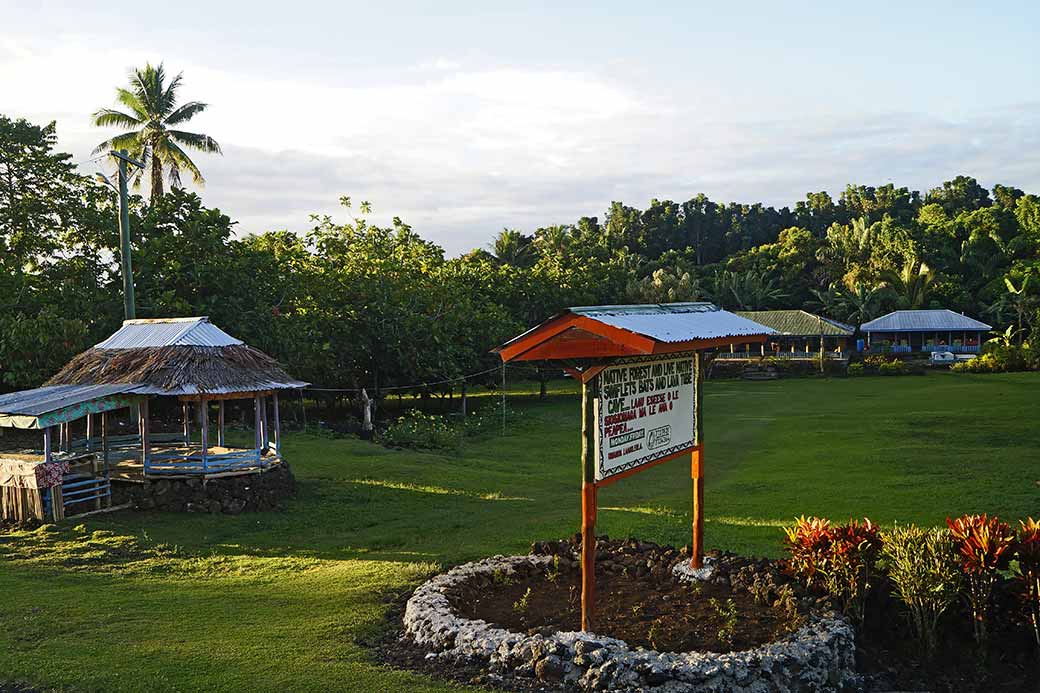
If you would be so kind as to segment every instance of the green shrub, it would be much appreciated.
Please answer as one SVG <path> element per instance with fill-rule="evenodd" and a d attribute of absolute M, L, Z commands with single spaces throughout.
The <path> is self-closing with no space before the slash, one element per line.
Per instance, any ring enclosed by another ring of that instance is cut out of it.
<path fill-rule="evenodd" d="M 881 375 L 903 375 L 907 373 L 907 369 L 905 363 L 895 358 L 894 360 L 882 363 L 878 367 L 878 373 Z"/>
<path fill-rule="evenodd" d="M 461 444 L 460 432 L 456 426 L 450 423 L 446 417 L 424 413 L 419 411 L 410 411 L 390 424 L 378 434 L 378 441 L 389 447 L 453 451 L 458 450 Z"/>
<path fill-rule="evenodd" d="M 1016 345 L 1003 345 L 990 343 L 985 346 L 983 353 L 972 359 L 954 364 L 950 369 L 956 372 L 979 373 L 998 373 L 1030 370 L 1037 368 L 1037 356 L 1030 347 L 1028 343 L 1020 346 Z"/>
<path fill-rule="evenodd" d="M 865 373 L 865 367 L 863 363 L 850 363 L 847 369 L 847 375 L 854 377 L 863 376 Z"/>
<path fill-rule="evenodd" d="M 938 623 L 943 614 L 958 598 L 963 580 L 953 538 L 948 531 L 941 529 L 924 529 L 912 525 L 905 527 L 898 527 L 883 535 L 882 556 L 896 594 L 906 608 L 909 621 L 926 654 L 931 656 L 936 648 Z"/>
<path fill-rule="evenodd" d="M 890 360 L 885 355 L 878 354 L 876 355 L 868 355 L 864 357 L 863 362 L 865 369 L 869 372 L 877 372 L 881 365 L 888 363 Z"/>
<path fill-rule="evenodd" d="M 460 448 L 464 437 L 475 437 L 500 432 L 502 424 L 502 409 L 497 406 L 488 406 L 469 414 L 463 422 L 460 415 L 449 416 L 426 414 L 417 410 L 410 411 L 387 426 L 377 436 L 377 441 L 388 447 L 430 450 L 456 451 Z M 506 414 L 510 427 L 515 428 L 522 419 L 520 413 L 507 407 Z"/>

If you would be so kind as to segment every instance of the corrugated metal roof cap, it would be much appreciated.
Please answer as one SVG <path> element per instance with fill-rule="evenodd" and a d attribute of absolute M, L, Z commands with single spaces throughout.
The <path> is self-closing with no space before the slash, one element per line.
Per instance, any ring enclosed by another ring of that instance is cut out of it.
<path fill-rule="evenodd" d="M 94 346 L 99 349 L 155 348 L 170 346 L 193 346 L 216 347 L 240 345 L 244 342 L 229 335 L 211 323 L 206 315 L 197 317 L 133 320 L 127 320 L 119 330 L 105 340 Z"/>
<path fill-rule="evenodd" d="M 670 343 L 687 341 L 768 334 L 777 334 L 773 329 L 721 309 L 713 304 L 704 302 L 688 303 L 602 306 L 590 306 L 570 308 L 571 312 L 596 320 L 605 324 L 649 337 L 658 341 Z"/>
<path fill-rule="evenodd" d="M 893 312 L 861 325 L 861 330 L 865 332 L 875 332 L 952 331 L 964 330 L 969 331 L 988 331 L 993 328 L 989 325 L 959 313 L 946 309 L 930 309 L 928 310 L 901 310 Z"/>

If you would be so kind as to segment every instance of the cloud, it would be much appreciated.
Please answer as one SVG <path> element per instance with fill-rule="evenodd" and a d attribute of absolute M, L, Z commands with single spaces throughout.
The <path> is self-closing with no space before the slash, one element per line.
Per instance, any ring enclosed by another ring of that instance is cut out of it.
<path fill-rule="evenodd" d="M 459 70 L 462 66 L 461 62 L 443 57 L 438 57 L 431 60 L 422 62 L 416 67 L 420 70 L 441 71 L 454 71 Z"/>
<path fill-rule="evenodd" d="M 999 182 L 1040 190 L 1040 103 L 1025 103 L 954 118 L 928 113 L 818 114 L 809 103 L 800 110 L 760 108 L 735 111 L 719 105 L 692 87 L 661 90 L 605 70 L 466 65 L 439 56 L 415 68 L 360 70 L 346 78 L 286 78 L 171 60 L 166 65 L 185 72 L 184 96 L 213 104 L 190 127 L 214 136 L 224 146 L 224 157 L 201 155 L 196 159 L 208 180 L 203 198 L 239 221 L 242 233 L 279 228 L 306 230 L 310 213 L 337 213 L 340 194 L 372 201 L 378 223 L 397 215 L 454 254 L 484 244 L 502 227 L 533 228 L 602 213 L 613 199 L 642 207 L 652 198 L 684 200 L 702 191 L 717 200 L 792 205 L 807 192 L 825 189 L 837 194 L 848 183 L 881 184 L 889 181 L 923 190 L 962 172 L 977 176 L 986 186 Z M 130 65 L 141 65 L 148 52 L 69 35 L 45 43 L 6 38 L 0 46 L 0 82 L 15 99 L 3 105 L 6 113 L 41 121 L 58 120 L 61 145 L 82 160 L 106 134 L 89 125 L 89 112 L 107 105 Z"/>

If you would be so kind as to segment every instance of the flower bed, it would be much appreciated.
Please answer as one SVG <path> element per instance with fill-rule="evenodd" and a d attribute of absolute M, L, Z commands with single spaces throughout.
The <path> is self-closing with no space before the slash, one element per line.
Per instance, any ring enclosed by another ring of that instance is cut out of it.
<path fill-rule="evenodd" d="M 598 542 L 598 622 L 604 632 L 578 633 L 573 593 L 579 566 L 572 544 L 565 542 L 539 542 L 529 556 L 499 556 L 460 566 L 419 586 L 405 607 L 404 624 L 406 636 L 448 665 L 480 663 L 489 671 L 585 690 L 634 690 L 663 685 L 663 690 L 694 687 L 715 691 L 813 691 L 854 690 L 860 682 L 854 670 L 854 638 L 851 626 L 836 614 L 820 608 L 782 576 L 774 564 L 731 556 L 717 556 L 712 570 L 700 575 L 683 574 L 688 558 L 675 549 L 634 541 Z"/>

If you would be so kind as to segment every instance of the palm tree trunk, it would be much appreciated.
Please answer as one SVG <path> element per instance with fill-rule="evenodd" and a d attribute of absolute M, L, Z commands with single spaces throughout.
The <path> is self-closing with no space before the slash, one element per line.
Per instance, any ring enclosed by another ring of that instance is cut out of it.
<path fill-rule="evenodd" d="M 163 173 L 161 163 L 155 155 L 153 150 L 151 162 L 151 187 L 150 198 L 152 205 L 160 200 L 164 194 L 163 185 Z"/>

